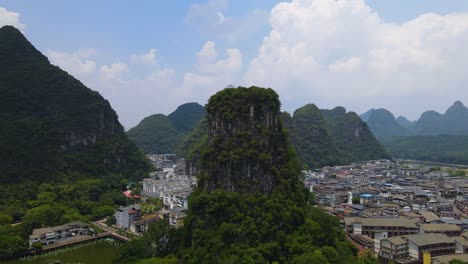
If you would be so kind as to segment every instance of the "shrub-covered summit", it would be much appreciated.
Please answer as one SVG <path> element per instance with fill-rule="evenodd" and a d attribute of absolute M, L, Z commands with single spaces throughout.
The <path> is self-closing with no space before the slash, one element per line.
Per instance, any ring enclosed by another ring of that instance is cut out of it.
<path fill-rule="evenodd" d="M 175 263 L 236 263 L 245 264 L 284 263 L 288 264 L 311 263 L 359 263 L 356 254 L 356 250 L 346 239 L 337 219 L 329 216 L 308 204 L 308 191 L 302 185 L 300 167 L 293 149 L 289 143 L 287 132 L 280 118 L 280 103 L 277 95 L 273 90 L 256 87 L 226 88 L 211 97 L 207 106 L 207 120 L 205 125 L 209 132 L 201 151 L 199 186 L 189 198 L 189 209 L 184 228 L 177 230 L 166 230 L 160 227 L 157 232 L 127 244 L 118 259 L 116 263 L 157 263 L 171 260 Z"/>

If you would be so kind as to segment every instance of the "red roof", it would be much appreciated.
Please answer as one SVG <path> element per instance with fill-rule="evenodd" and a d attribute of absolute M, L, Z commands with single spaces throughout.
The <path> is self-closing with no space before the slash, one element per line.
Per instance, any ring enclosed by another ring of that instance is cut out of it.
<path fill-rule="evenodd" d="M 133 199 L 131 198 L 135 199 L 139 199 L 142 197 L 138 195 L 133 195 L 131 191 L 132 190 L 128 190 L 123 192 L 124 196 L 126 196 L 128 198 Z"/>

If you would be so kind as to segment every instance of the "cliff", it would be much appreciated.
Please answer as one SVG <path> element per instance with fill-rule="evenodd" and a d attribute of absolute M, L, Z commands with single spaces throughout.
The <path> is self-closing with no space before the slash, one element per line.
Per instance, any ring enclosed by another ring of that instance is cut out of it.
<path fill-rule="evenodd" d="M 263 89 L 255 87 L 245 88 L 240 87 L 235 89 L 225 89 L 211 97 L 207 106 L 208 132 L 208 147 L 202 158 L 202 170 L 206 173 L 200 179 L 199 184 L 206 190 L 210 191 L 217 189 L 240 192 L 259 192 L 269 194 L 278 182 L 275 166 L 282 162 L 280 150 L 287 141 L 280 124 L 279 117 L 280 102 L 276 93 L 270 89 Z"/>
<path fill-rule="evenodd" d="M 190 205 L 184 228 L 184 242 L 178 241 L 176 237 L 168 236 L 168 244 L 183 245 L 182 249 L 176 247 L 172 252 L 178 255 L 181 263 L 300 263 L 306 258 L 308 263 L 356 263 L 355 253 L 346 240 L 337 220 L 310 206 L 307 202 L 308 191 L 302 186 L 300 167 L 294 151 L 288 141 L 288 136 L 280 117 L 278 95 L 271 89 L 238 87 L 225 89 L 211 97 L 207 106 L 207 125 L 208 135 L 202 148 L 200 162 L 199 185 L 190 198 Z M 320 260 L 308 257 L 312 252 L 317 255 L 322 255 L 321 250 L 327 253 L 328 259 L 322 256 Z M 334 257 L 339 255 L 342 262 Z"/>

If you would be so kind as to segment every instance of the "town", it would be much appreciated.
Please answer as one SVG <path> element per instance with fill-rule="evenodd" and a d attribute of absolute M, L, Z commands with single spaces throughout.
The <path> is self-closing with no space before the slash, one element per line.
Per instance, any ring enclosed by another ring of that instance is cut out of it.
<path fill-rule="evenodd" d="M 468 261 L 468 221 L 467 217 L 468 207 L 468 182 L 465 171 L 455 168 L 444 168 L 414 164 L 408 164 L 383 160 L 356 163 L 346 166 L 326 167 L 320 170 L 305 172 L 304 184 L 311 191 L 314 202 L 332 215 L 338 218 L 349 239 L 361 250 L 370 250 L 379 258 L 380 263 L 429 263 L 429 258 L 434 263 L 447 263 L 454 259 Z"/>
<path fill-rule="evenodd" d="M 376 160 L 356 163 L 345 166 L 326 167 L 311 171 L 303 171 L 304 186 L 310 191 L 311 197 L 309 202 L 338 218 L 349 240 L 362 251 L 370 251 L 378 257 L 380 262 L 400 264 L 423 263 L 424 258 L 430 258 L 433 263 L 447 263 L 453 259 L 468 261 L 468 180 L 465 176 L 465 171 L 455 168 L 444 168 L 414 164 L 408 164 L 386 160 Z M 188 198 L 197 183 L 197 178 L 190 173 L 183 159 L 177 159 L 176 154 L 152 154 L 147 156 L 156 170 L 140 183 L 132 184 L 141 186 L 141 190 L 135 193 L 131 185 L 122 194 L 134 204 L 116 209 L 113 221 L 98 221 L 98 227 L 105 228 L 110 232 L 139 236 L 146 231 L 152 222 L 165 220 L 174 228 L 181 228 L 188 209 Z M 55 227 L 36 229 L 30 237 L 30 245 L 40 243 L 47 248 L 51 246 L 70 243 L 75 235 L 81 239 L 84 236 L 95 237 L 94 230 L 86 224 L 72 223 L 61 227 Z M 153 210 L 144 210 L 152 201 L 161 206 L 153 206 Z"/>

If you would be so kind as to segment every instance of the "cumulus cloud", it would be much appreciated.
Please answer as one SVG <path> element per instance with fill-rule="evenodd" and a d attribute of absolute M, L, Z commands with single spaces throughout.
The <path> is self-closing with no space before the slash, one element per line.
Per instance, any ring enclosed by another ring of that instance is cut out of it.
<path fill-rule="evenodd" d="M 26 25 L 20 22 L 20 14 L 16 12 L 10 11 L 2 7 L 0 7 L 0 27 L 7 25 L 10 25 L 15 27 L 21 30 L 24 30 L 26 27 Z"/>
<path fill-rule="evenodd" d="M 184 74 L 181 85 L 174 90 L 174 96 L 182 98 L 189 98 L 192 100 L 197 100 L 201 102 L 206 101 L 211 94 L 231 84 L 235 80 L 239 80 L 243 64 L 243 56 L 240 50 L 234 48 L 226 49 L 226 58 L 218 58 L 218 53 L 215 42 L 211 41 L 207 41 L 203 46 L 201 50 L 196 54 L 197 60 L 194 71 L 191 71 Z"/>
<path fill-rule="evenodd" d="M 272 10 L 270 16 L 271 31 L 264 39 L 256 57 L 252 60 L 244 77 L 246 83 L 276 88 L 289 104 L 296 107 L 308 100 L 310 102 L 322 101 L 326 105 L 344 104 L 358 111 L 364 111 L 363 107 L 384 106 L 404 112 L 421 112 L 412 104 L 408 104 L 411 98 L 425 100 L 430 104 L 436 104 L 442 94 L 449 101 L 455 98 L 468 98 L 468 77 L 464 72 L 464 65 L 468 58 L 468 48 L 465 44 L 468 39 L 468 14 L 454 14 L 440 15 L 431 13 L 422 15 L 403 23 L 393 23 L 385 21 L 362 0 L 337 1 L 333 0 L 294 0 L 278 4 Z"/>
<path fill-rule="evenodd" d="M 78 77 L 94 73 L 96 70 L 96 62 L 90 58 L 95 55 L 96 51 L 92 49 L 88 49 L 71 53 L 59 51 L 51 50 L 47 50 L 46 54 L 52 64 L 60 67 L 71 74 Z"/>
<path fill-rule="evenodd" d="M 218 58 L 218 54 L 215 48 L 215 43 L 211 41 L 207 41 L 204 45 L 201 51 L 197 52 L 197 57 L 198 61 L 197 66 L 197 70 L 204 73 L 212 73 L 220 75 L 230 75 L 239 72 L 242 68 L 242 54 L 239 50 L 235 48 L 231 48 L 226 50 L 227 57 L 224 59 L 215 60 Z"/>
<path fill-rule="evenodd" d="M 111 80 L 119 78 L 121 78 L 121 75 L 127 72 L 128 72 L 128 65 L 122 62 L 117 62 L 109 65 L 104 65 L 100 67 L 101 77 L 105 80 Z"/>
<path fill-rule="evenodd" d="M 131 59 L 132 61 L 141 62 L 154 65 L 157 63 L 156 58 L 157 50 L 153 48 L 151 48 L 147 53 L 139 55 L 135 54 L 131 56 Z"/>

